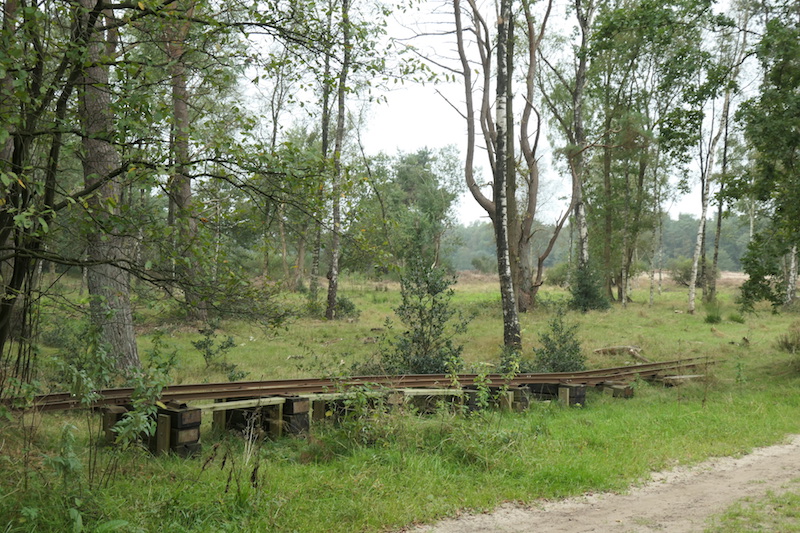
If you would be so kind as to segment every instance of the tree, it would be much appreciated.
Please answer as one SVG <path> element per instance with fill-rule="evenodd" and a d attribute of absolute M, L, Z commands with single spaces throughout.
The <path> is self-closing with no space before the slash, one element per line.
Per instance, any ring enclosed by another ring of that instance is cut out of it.
<path fill-rule="evenodd" d="M 464 8 L 459 0 L 454 5 L 455 27 L 459 66 L 452 70 L 463 82 L 465 101 L 463 116 L 467 124 L 466 158 L 464 168 L 467 187 L 475 200 L 486 211 L 494 226 L 504 315 L 504 343 L 511 348 L 520 345 L 518 312 L 529 309 L 542 282 L 543 265 L 571 211 L 572 205 L 561 215 L 553 226 L 552 236 L 538 256 L 535 275 L 531 264 L 533 231 L 540 187 L 537 149 L 540 132 L 540 114 L 532 97 L 538 68 L 538 53 L 549 18 L 552 2 L 546 2 L 537 19 L 525 0 L 518 8 L 510 2 L 501 3 L 496 36 L 491 30 L 477 3 L 470 0 Z M 492 181 L 492 198 L 485 196 L 474 176 L 476 125 L 480 125 L 491 167 Z M 524 67 L 526 97 L 522 98 L 522 112 L 515 117 L 513 93 L 514 67 L 519 61 Z M 515 9 L 524 15 L 523 37 L 515 37 Z M 527 45 L 521 61 L 515 55 L 515 45 L 524 41 Z M 479 76 L 476 96 L 473 78 L 475 64 Z M 521 160 L 515 157 L 518 138 Z M 492 86 L 494 82 L 494 118 L 492 111 Z M 466 15 L 471 24 L 463 24 Z M 477 59 L 471 59 L 473 51 Z"/>
<path fill-rule="evenodd" d="M 459 161 L 453 146 L 436 151 L 424 148 L 412 153 L 398 153 L 394 158 L 382 154 L 368 161 L 365 168 L 355 168 L 354 172 L 364 176 L 360 193 L 355 193 L 353 210 L 355 215 L 348 225 L 348 230 L 345 236 L 346 265 L 353 270 L 368 271 L 375 267 L 403 266 L 409 264 L 412 258 L 421 257 L 424 264 L 441 266 L 443 259 L 442 247 L 444 234 L 452 225 L 452 212 L 460 188 Z"/>
<path fill-rule="evenodd" d="M 87 44 L 87 62 L 79 82 L 80 92 L 80 121 L 82 126 L 81 137 L 84 152 L 83 159 L 85 186 L 96 190 L 95 194 L 88 198 L 88 206 L 97 225 L 88 236 L 87 258 L 89 263 L 87 276 L 93 325 L 101 332 L 101 339 L 110 346 L 110 355 L 124 375 L 141 366 L 139 359 L 133 326 L 129 275 L 122 265 L 131 262 L 132 239 L 124 233 L 116 222 L 121 214 L 122 200 L 122 183 L 118 176 L 109 180 L 122 166 L 121 158 L 113 142 L 115 138 L 115 121 L 112 113 L 108 63 L 114 53 L 117 39 L 116 30 L 103 31 L 103 25 L 113 25 L 113 11 L 97 18 Z M 98 2 L 94 0 L 81 0 L 87 18 Z"/>
<path fill-rule="evenodd" d="M 742 262 L 749 278 L 742 287 L 741 302 L 750 309 L 757 300 L 765 299 L 777 306 L 794 297 L 792 276 L 797 244 L 800 238 L 800 100 L 800 8 L 793 2 L 772 1 L 764 4 L 765 27 L 756 51 L 764 74 L 759 95 L 745 102 L 737 115 L 743 123 L 746 138 L 754 150 L 755 168 L 750 182 L 746 178 L 739 182 L 737 197 L 744 197 L 749 193 L 769 207 L 769 226 L 754 237 Z M 789 266 L 784 272 L 783 261 L 787 257 Z"/>

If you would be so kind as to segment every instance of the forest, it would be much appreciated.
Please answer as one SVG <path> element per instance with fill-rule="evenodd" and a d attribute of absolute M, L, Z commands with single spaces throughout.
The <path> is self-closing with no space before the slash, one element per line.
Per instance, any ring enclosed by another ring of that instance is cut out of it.
<path fill-rule="evenodd" d="M 344 272 L 395 277 L 413 257 L 436 267 L 444 265 L 445 248 L 488 234 L 480 225 L 452 232 L 454 200 L 464 189 L 485 212 L 494 241 L 474 257 L 451 256 L 451 268 L 496 269 L 504 312 L 504 345 L 519 347 L 519 314 L 534 308 L 546 265 L 566 262 L 584 298 L 626 302 L 631 274 L 666 269 L 668 260 L 691 259 L 687 311 L 694 312 L 697 286 L 706 302 L 715 299 L 715 271 L 742 267 L 750 275 L 742 291 L 742 305 L 766 299 L 778 306 L 794 299 L 797 271 L 798 11 L 792 2 L 716 4 L 706 0 L 553 3 L 504 0 L 496 6 L 474 2 L 387 4 L 371 1 L 208 3 L 197 1 L 117 3 L 90 0 L 66 4 L 5 2 L 3 15 L 0 232 L 3 294 L 0 304 L 0 392 L 35 375 L 38 307 L 44 294 L 59 294 L 59 282 L 44 282 L 42 272 L 81 274 L 91 326 L 123 372 L 140 366 L 131 301 L 133 297 L 174 302 L 191 322 L 235 315 L 278 325 L 296 311 L 281 307 L 279 294 L 304 289 L 308 311 L 335 320 L 339 277 Z M 366 155 L 361 138 L 367 109 L 380 105 L 389 86 L 398 82 L 461 87 L 460 98 L 442 98 L 463 117 L 464 143 L 407 153 Z M 664 206 L 689 189 L 701 197 L 700 219 L 669 221 Z M 563 196 L 548 195 L 539 171 L 545 136 L 551 146 Z M 415 21 L 411 39 L 391 34 L 400 15 Z M 555 209 L 559 216 L 543 222 L 539 211 Z M 692 225 L 677 239 L 672 228 Z"/>

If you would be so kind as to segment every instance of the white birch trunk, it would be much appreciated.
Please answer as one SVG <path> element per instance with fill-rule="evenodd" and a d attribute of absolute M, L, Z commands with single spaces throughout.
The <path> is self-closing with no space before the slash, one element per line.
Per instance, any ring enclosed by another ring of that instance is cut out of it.
<path fill-rule="evenodd" d="M 796 292 L 798 273 L 797 245 L 793 245 L 790 253 L 789 262 L 789 268 L 785 300 L 785 304 L 791 304 L 796 299 Z"/>

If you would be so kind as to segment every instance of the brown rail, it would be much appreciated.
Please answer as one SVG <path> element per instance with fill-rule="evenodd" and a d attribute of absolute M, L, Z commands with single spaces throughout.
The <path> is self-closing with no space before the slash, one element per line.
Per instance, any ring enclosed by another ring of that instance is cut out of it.
<path fill-rule="evenodd" d="M 212 399 L 227 399 L 298 395 L 340 391 L 359 387 L 374 388 L 445 388 L 455 386 L 454 379 L 458 380 L 458 386 L 465 388 L 473 387 L 479 374 L 460 374 L 456 376 L 437 374 L 433 375 L 364 376 L 337 379 L 327 378 L 315 378 L 217 383 L 172 385 L 164 389 L 161 396 L 162 401 L 176 401 L 183 402 Z M 638 377 L 651 378 L 660 375 L 713 364 L 714 360 L 704 357 L 566 373 L 532 373 L 518 374 L 510 378 L 500 374 L 490 374 L 483 376 L 489 383 L 490 387 L 508 386 L 514 388 L 537 384 L 577 384 L 593 386 L 607 382 L 630 382 Z M 52 393 L 35 397 L 32 404 L 24 407 L 46 411 L 65 410 L 108 405 L 130 404 L 134 388 L 114 388 L 98 391 L 99 399 L 88 406 L 69 393 Z M 6 405 L 15 406 L 20 404 L 13 399 L 5 401 Z"/>

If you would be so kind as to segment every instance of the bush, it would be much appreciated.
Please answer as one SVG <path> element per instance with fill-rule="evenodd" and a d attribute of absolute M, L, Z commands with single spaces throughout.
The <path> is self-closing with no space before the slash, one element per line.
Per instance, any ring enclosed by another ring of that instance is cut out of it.
<path fill-rule="evenodd" d="M 454 336 L 466 332 L 468 320 L 452 306 L 451 301 L 454 292 L 451 287 L 455 282 L 455 277 L 446 274 L 443 269 L 429 267 L 414 259 L 401 277 L 401 304 L 394 310 L 406 329 L 394 339 L 384 339 L 384 346 L 381 351 L 381 365 L 387 373 L 398 374 L 410 373 L 421 374 L 448 373 L 458 371 L 463 365 L 461 354 L 464 346 L 455 344 Z M 387 327 L 391 329 L 391 324 L 387 322 Z"/>
<path fill-rule="evenodd" d="M 476 269 L 482 273 L 491 273 L 497 271 L 497 258 L 484 253 L 480 255 L 474 257 L 471 261 L 471 265 Z"/>
<path fill-rule="evenodd" d="M 360 312 L 353 301 L 344 296 L 337 296 L 335 318 L 340 319 L 358 319 L 360 315 Z"/>
<path fill-rule="evenodd" d="M 592 269 L 588 267 L 576 269 L 572 276 L 572 280 L 570 286 L 571 299 L 569 303 L 570 309 L 579 310 L 585 313 L 591 310 L 606 310 L 610 308 L 610 303 L 603 293 L 603 288 L 601 283 L 597 276 Z"/>
<path fill-rule="evenodd" d="M 560 263 L 546 269 L 544 278 L 547 285 L 562 287 L 566 287 L 569 283 L 569 263 Z"/>
<path fill-rule="evenodd" d="M 668 267 L 670 278 L 677 284 L 685 287 L 689 287 L 693 263 L 693 259 L 681 257 L 670 261 Z M 707 262 L 706 271 L 708 276 L 712 275 L 716 278 L 719 278 L 719 272 L 718 270 L 712 274 L 712 265 Z M 696 281 L 696 287 L 702 287 L 703 283 L 700 274 L 700 266 L 698 266 L 698 277 Z"/>
<path fill-rule="evenodd" d="M 564 320 L 566 311 L 559 309 L 549 323 L 550 331 L 542 333 L 539 337 L 542 347 L 534 350 L 534 360 L 537 370 L 541 372 L 572 372 L 585 370 L 585 357 L 582 352 L 581 346 L 576 336 L 577 325 L 567 326 Z"/>

